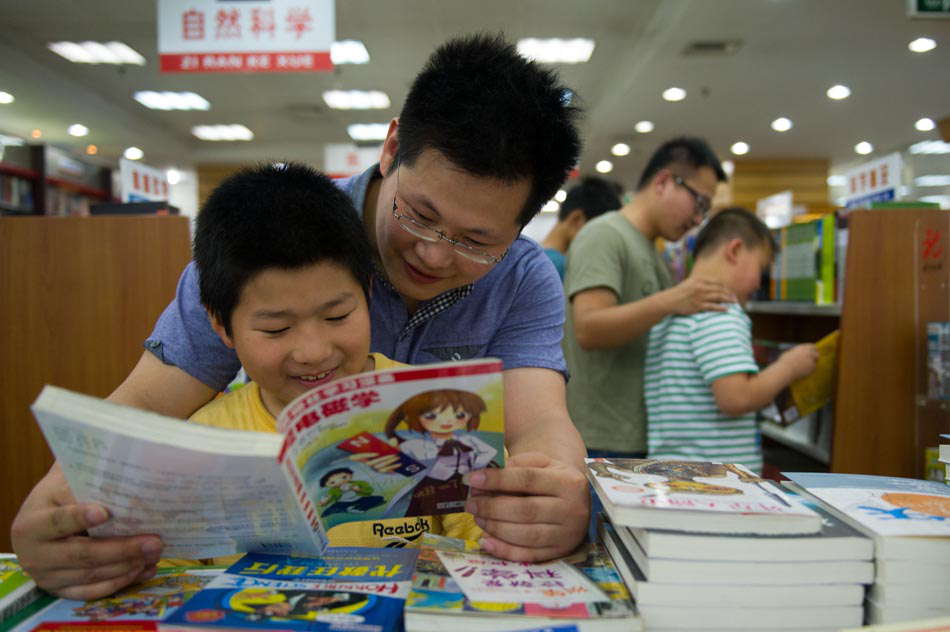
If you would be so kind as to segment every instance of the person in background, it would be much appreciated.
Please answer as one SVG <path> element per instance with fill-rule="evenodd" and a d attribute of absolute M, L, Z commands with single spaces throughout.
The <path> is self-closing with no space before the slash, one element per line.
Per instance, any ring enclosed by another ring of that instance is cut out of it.
<path fill-rule="evenodd" d="M 558 213 L 558 221 L 541 243 L 563 281 L 566 267 L 566 254 L 570 245 L 582 227 L 590 220 L 608 211 L 619 209 L 622 204 L 621 197 L 622 190 L 619 184 L 595 177 L 588 176 L 568 191 Z"/>
<path fill-rule="evenodd" d="M 758 475 L 762 469 L 762 455 L 754 413 L 766 406 L 791 382 L 811 373 L 816 367 L 818 352 L 813 344 L 799 344 L 781 355 L 778 360 L 760 372 L 753 356 L 751 337 L 751 323 L 742 306 L 757 289 L 776 252 L 776 245 L 767 226 L 749 211 L 736 207 L 722 210 L 712 217 L 697 235 L 694 266 L 689 277 L 722 284 L 734 294 L 737 301 L 726 306 L 726 311 L 702 311 L 687 315 L 670 315 L 650 330 L 646 354 L 645 397 L 648 420 L 648 451 L 650 458 L 672 458 L 742 464 Z"/>
<path fill-rule="evenodd" d="M 391 121 L 378 164 L 357 176 L 336 183 L 355 206 L 374 251 L 370 350 L 400 362 L 412 364 L 492 356 L 503 360 L 506 424 L 507 467 L 470 471 L 466 482 L 476 491 L 465 507 L 485 533 L 479 542 L 487 552 L 516 561 L 545 560 L 570 553 L 583 539 L 589 515 L 583 444 L 567 412 L 565 397 L 566 368 L 561 349 L 564 307 L 562 285 L 539 245 L 519 234 L 545 201 L 551 199 L 575 164 L 581 147 L 575 123 L 579 113 L 554 73 L 522 57 L 512 44 L 496 36 L 477 35 L 453 39 L 438 48 L 414 80 L 399 117 Z M 77 503 L 56 464 L 24 501 L 11 529 L 13 546 L 24 567 L 40 586 L 65 598 L 88 599 L 105 595 L 154 573 L 163 545 L 154 535 L 101 539 L 88 538 L 84 530 L 109 520 L 104 507 Z M 184 270 L 175 300 L 161 316 L 135 369 L 108 399 L 180 418 L 188 417 L 229 383 L 240 366 L 235 353 L 214 333 L 200 299 L 198 274 L 193 264 Z"/>
<path fill-rule="evenodd" d="M 568 384 L 568 407 L 591 456 L 643 457 L 646 453 L 646 413 L 643 398 L 643 377 L 647 332 L 667 315 L 726 309 L 723 305 L 736 299 L 723 283 L 695 277 L 671 287 L 670 275 L 653 244 L 656 237 L 675 242 L 704 219 L 718 183 L 726 178 L 718 159 L 702 138 L 681 137 L 665 142 L 652 155 L 641 176 L 634 197 L 618 211 L 606 213 L 584 225 L 569 249 L 565 288 L 569 308 L 563 346 L 572 378 Z"/>

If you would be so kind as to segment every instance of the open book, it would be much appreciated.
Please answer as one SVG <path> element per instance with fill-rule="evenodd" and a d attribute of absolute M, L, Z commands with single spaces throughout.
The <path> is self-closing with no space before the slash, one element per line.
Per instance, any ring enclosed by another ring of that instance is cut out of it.
<path fill-rule="evenodd" d="M 390 369 L 345 377 L 307 392 L 289 404 L 277 420 L 279 434 L 220 429 L 174 419 L 47 385 L 31 407 L 77 501 L 100 503 L 109 509 L 111 520 L 91 530 L 93 537 L 153 533 L 163 537 L 167 557 L 206 558 L 248 551 L 279 553 L 321 553 L 327 546 L 327 530 L 340 523 L 462 511 L 469 491 L 461 478 L 471 470 L 504 465 L 503 398 L 500 360 L 479 360 Z M 447 413 L 454 415 L 455 423 L 435 423 Z"/>

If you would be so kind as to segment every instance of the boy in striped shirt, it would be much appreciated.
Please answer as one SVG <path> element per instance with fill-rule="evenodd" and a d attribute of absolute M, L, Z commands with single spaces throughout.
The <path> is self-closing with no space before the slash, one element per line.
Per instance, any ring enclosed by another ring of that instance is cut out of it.
<path fill-rule="evenodd" d="M 732 303 L 724 313 L 711 311 L 667 317 L 651 329 L 646 356 L 645 393 L 648 421 L 648 448 L 650 458 L 674 458 L 744 464 L 754 472 L 762 472 L 762 459 L 754 413 L 769 404 L 779 392 L 793 381 L 809 374 L 815 369 L 818 354 L 813 344 L 803 344 L 789 349 L 774 363 L 760 372 L 753 357 L 751 341 L 751 322 L 739 303 Z M 743 303 L 759 286 L 763 272 L 770 266 L 777 247 L 768 229 L 754 214 L 740 208 L 728 208 L 712 217 L 698 235 L 694 254 L 696 262 L 689 276 L 722 283 Z"/>

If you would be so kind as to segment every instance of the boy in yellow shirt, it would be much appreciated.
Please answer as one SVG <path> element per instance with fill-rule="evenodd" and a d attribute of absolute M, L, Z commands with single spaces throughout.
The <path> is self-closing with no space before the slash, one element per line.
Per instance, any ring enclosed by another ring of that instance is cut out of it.
<path fill-rule="evenodd" d="M 200 296 L 214 330 L 225 344 L 234 349 L 252 383 L 204 405 L 190 417 L 193 422 L 220 427 L 276 433 L 276 417 L 287 404 L 304 392 L 338 378 L 365 371 L 401 366 L 378 353 L 370 353 L 370 317 L 367 303 L 374 269 L 372 248 L 348 197 L 323 175 L 303 165 L 289 163 L 246 169 L 226 179 L 210 196 L 198 215 L 193 254 L 200 276 Z M 477 541 L 482 534 L 469 513 L 346 523 L 329 530 L 331 546 L 406 546 L 427 533 Z"/>

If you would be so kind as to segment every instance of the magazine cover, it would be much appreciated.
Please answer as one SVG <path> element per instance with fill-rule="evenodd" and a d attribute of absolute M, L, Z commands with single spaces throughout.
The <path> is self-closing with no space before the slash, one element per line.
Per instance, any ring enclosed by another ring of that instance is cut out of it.
<path fill-rule="evenodd" d="M 315 533 L 325 539 L 325 531 L 343 522 L 462 512 L 469 491 L 462 477 L 472 470 L 504 466 L 504 421 L 501 361 L 489 359 L 386 370 L 343 379 L 306 393 L 286 407 L 277 423 L 286 436 L 278 458 Z"/>
<path fill-rule="evenodd" d="M 403 605 L 410 588 L 413 569 L 418 551 L 413 549 L 330 547 L 323 556 L 313 558 L 249 553 L 216 578 L 185 606 L 163 621 L 162 630 L 178 630 L 197 627 L 254 628 L 277 630 L 311 630 L 315 631 L 356 630 L 360 632 L 380 632 L 396 629 L 401 620 Z"/>
<path fill-rule="evenodd" d="M 22 569 L 15 556 L 7 554 L 0 554 L 0 622 L 8 619 L 40 596 L 39 590 L 34 582 Z"/>
<path fill-rule="evenodd" d="M 152 579 L 124 589 L 109 597 L 88 601 L 57 599 L 46 607 L 18 624 L 12 632 L 29 632 L 41 624 L 58 623 L 89 623 L 109 621 L 116 622 L 138 622 L 157 621 L 169 615 L 186 602 L 224 569 L 218 568 L 197 567 L 193 568 L 163 569 Z"/>

